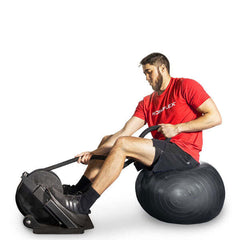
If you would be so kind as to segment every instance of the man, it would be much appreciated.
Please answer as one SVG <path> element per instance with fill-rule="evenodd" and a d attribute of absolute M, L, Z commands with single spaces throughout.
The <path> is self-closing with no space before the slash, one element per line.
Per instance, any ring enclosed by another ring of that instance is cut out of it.
<path fill-rule="evenodd" d="M 119 176 L 124 164 L 126 157 L 134 158 L 139 163 L 143 166 L 154 171 L 166 171 L 174 169 L 183 169 L 195 167 L 199 164 L 199 153 L 202 148 L 202 130 L 221 124 L 221 116 L 214 102 L 204 90 L 200 84 L 193 80 L 181 78 L 172 78 L 170 75 L 170 67 L 168 59 L 162 54 L 158 53 L 153 53 L 142 59 L 141 63 L 146 79 L 154 90 L 154 92 L 140 101 L 133 116 L 129 119 L 121 130 L 110 136 L 105 136 L 97 149 L 91 152 L 84 152 L 78 155 L 79 159 L 78 162 L 89 164 L 83 176 L 77 184 L 73 186 L 64 186 L 65 196 L 56 191 L 52 190 L 53 195 L 60 204 L 62 208 L 74 213 L 87 214 L 90 208 L 97 199 L 116 179 Z M 153 132 L 153 139 L 145 139 L 131 136 L 138 130 L 143 127 L 146 122 L 150 126 L 159 125 L 158 131 Z M 91 159 L 92 155 L 104 155 L 108 157 L 105 160 Z M 167 137 L 169 141 L 164 141 Z M 82 194 L 78 194 L 80 190 Z"/>

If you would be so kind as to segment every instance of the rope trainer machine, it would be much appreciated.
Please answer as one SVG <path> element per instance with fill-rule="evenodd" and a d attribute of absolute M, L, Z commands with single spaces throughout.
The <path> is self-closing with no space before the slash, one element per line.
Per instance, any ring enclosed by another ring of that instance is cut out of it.
<path fill-rule="evenodd" d="M 140 204 L 147 213 L 156 218 L 162 221 L 183 224 L 189 224 L 205 222 L 210 220 L 218 215 L 222 209 L 225 197 L 225 190 L 223 182 L 218 172 L 209 164 L 204 163 L 199 166 L 191 169 L 180 171 L 171 171 L 163 173 L 153 173 L 145 169 L 140 172 L 136 181 L 136 195 Z M 93 224 L 88 214 L 76 214 L 69 211 L 67 213 L 62 211 L 51 196 L 50 190 L 53 188 L 63 194 L 63 189 L 61 181 L 57 175 L 51 170 L 76 162 L 79 158 L 74 158 L 42 169 L 38 169 L 30 173 L 24 172 L 22 175 L 22 179 L 17 189 L 15 197 L 17 207 L 24 216 L 23 223 L 27 228 L 31 228 L 35 234 L 65 234 L 82 233 L 86 230 L 94 228 Z M 143 137 L 150 132 L 158 129 L 159 126 L 153 126 L 144 130 L 139 137 Z M 129 159 L 124 163 L 124 168 L 134 162 L 134 159 Z M 107 157 L 94 155 L 91 159 L 100 159 L 104 160 Z"/>

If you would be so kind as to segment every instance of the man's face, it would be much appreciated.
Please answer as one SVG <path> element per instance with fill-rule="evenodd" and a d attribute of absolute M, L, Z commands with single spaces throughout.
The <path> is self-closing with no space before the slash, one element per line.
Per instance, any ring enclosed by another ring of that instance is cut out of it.
<path fill-rule="evenodd" d="M 160 72 L 158 67 L 154 65 L 146 64 L 147 65 L 143 65 L 143 71 L 146 76 L 146 79 L 152 87 L 154 91 L 159 91 L 161 87 L 163 78 L 162 74 Z"/>

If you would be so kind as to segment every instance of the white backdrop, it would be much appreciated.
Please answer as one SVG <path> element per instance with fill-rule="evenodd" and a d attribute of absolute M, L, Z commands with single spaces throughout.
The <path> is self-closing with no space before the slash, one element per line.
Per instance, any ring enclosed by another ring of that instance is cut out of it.
<path fill-rule="evenodd" d="M 216 239 L 229 237 L 230 232 L 238 236 L 238 216 L 240 211 L 238 197 L 239 186 L 238 121 L 239 111 L 237 105 L 238 101 L 239 75 L 238 71 L 239 57 L 239 14 L 237 1 L 232 0 L 224 1 L 192 1 L 188 0 L 176 1 L 140 1 L 109 1 L 105 0 L 79 1 L 32 1 L 20 1 L 2 0 L 0 4 L 0 58 L 1 144 L 1 161 L 2 167 L 1 176 L 1 228 L 5 238 L 33 239 L 32 233 L 22 225 L 22 218 L 15 204 L 14 197 L 15 191 L 23 171 L 30 171 L 68 159 L 83 151 L 94 149 L 104 135 L 113 133 L 121 128 L 133 113 L 138 102 L 152 91 L 145 79 L 139 64 L 140 60 L 151 52 L 161 52 L 169 58 L 171 65 L 171 76 L 176 77 L 185 77 L 192 78 L 200 82 L 215 101 L 223 117 L 223 125 L 204 132 L 204 146 L 201 156 L 201 161 L 207 161 L 216 167 L 224 179 L 226 190 L 226 200 L 222 213 L 211 222 L 192 226 L 185 226 L 163 223 L 150 217 L 142 210 L 135 197 L 134 185 L 137 173 L 132 166 L 124 170 L 117 181 L 105 192 L 92 208 L 91 217 L 96 227 L 80 236 L 34 236 L 35 239 L 66 239 L 148 239 Z M 85 165 L 73 164 L 56 171 L 64 183 L 75 183 L 84 171 Z"/>

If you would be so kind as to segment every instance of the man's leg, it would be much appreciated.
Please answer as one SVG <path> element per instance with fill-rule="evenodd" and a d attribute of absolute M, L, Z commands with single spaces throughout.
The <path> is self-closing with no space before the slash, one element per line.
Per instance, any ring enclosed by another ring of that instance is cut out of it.
<path fill-rule="evenodd" d="M 116 142 L 113 147 L 103 165 L 100 171 L 92 185 L 92 188 L 101 195 L 116 179 L 119 176 L 124 164 L 126 157 L 131 157 L 136 159 L 142 163 L 147 166 L 151 166 L 153 162 L 155 154 L 155 146 L 154 148 L 152 140 L 139 138 L 135 137 L 120 137 Z"/>
<path fill-rule="evenodd" d="M 70 197 L 65 195 L 63 196 L 57 191 L 53 190 L 53 194 L 57 200 L 62 204 L 62 206 L 76 213 L 87 214 L 90 208 L 99 197 L 117 178 L 119 176 L 124 164 L 126 157 L 131 157 L 139 160 L 139 161 L 147 166 L 151 166 L 154 160 L 155 154 L 155 146 L 154 148 L 152 140 L 133 137 L 120 137 L 115 143 L 108 156 L 104 162 L 101 169 L 95 179 L 93 183 L 86 192 L 81 195 Z"/>

